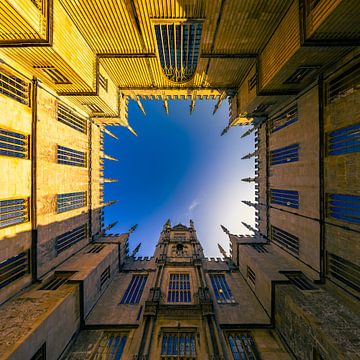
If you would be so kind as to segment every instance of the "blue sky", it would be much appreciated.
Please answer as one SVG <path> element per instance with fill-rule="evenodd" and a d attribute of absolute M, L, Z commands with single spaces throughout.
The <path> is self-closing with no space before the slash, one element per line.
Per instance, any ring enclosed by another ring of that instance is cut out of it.
<path fill-rule="evenodd" d="M 105 160 L 105 177 L 116 178 L 119 182 L 105 184 L 105 200 L 119 200 L 117 204 L 105 208 L 105 226 L 117 220 L 119 222 L 110 232 L 115 233 L 125 232 L 134 224 L 140 224 L 130 238 L 130 251 L 140 242 L 143 244 L 137 256 L 151 256 L 163 225 L 167 219 L 171 219 L 173 225 L 180 223 L 188 224 L 190 219 L 194 220 L 198 237 L 204 247 L 205 255 L 209 257 L 219 257 L 217 242 L 228 251 L 228 238 L 219 227 L 221 223 L 235 234 L 245 234 L 250 232 L 240 223 L 244 221 L 254 225 L 254 210 L 245 205 L 240 200 L 254 200 L 254 185 L 242 182 L 241 178 L 254 176 L 254 160 L 241 160 L 242 156 L 254 150 L 254 139 L 253 134 L 242 139 L 239 137 L 249 128 L 245 127 L 232 128 L 228 133 L 221 137 L 221 132 L 228 123 L 228 104 L 225 100 L 216 114 L 211 115 L 216 102 L 212 100 L 197 100 L 193 115 L 189 114 L 190 101 L 180 100 L 169 101 L 169 116 L 165 112 L 162 101 L 142 101 L 147 114 L 145 117 L 135 102 L 131 101 L 129 105 L 129 122 L 138 134 L 137 138 L 124 127 L 109 127 L 109 130 L 119 137 L 118 141 L 105 134 L 105 153 L 119 158 L 117 162 Z"/>

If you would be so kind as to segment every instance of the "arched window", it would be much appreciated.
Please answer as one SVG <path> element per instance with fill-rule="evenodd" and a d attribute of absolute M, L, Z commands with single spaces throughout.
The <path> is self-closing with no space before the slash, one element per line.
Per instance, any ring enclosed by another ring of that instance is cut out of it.
<path fill-rule="evenodd" d="M 197 66 L 201 38 L 202 26 L 201 22 L 188 21 L 181 24 L 159 24 L 155 25 L 155 30 L 158 49 L 161 66 L 168 79 L 175 82 L 184 82 L 189 81 L 194 74 Z"/>

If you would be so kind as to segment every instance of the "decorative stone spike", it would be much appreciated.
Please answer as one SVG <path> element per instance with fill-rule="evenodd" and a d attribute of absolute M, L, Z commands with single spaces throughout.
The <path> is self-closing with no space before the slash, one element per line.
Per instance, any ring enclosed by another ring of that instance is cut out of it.
<path fill-rule="evenodd" d="M 195 108 L 195 99 L 193 99 L 191 100 L 190 109 L 190 116 L 192 114 Z"/>
<path fill-rule="evenodd" d="M 114 161 L 118 161 L 118 159 L 112 156 L 105 154 L 103 154 L 103 158 L 105 159 Z"/>
<path fill-rule="evenodd" d="M 135 257 L 138 252 L 139 252 L 141 245 L 141 243 L 139 243 L 133 251 L 131 255 L 131 257 Z"/>
<path fill-rule="evenodd" d="M 217 244 L 220 252 L 224 258 L 227 258 L 227 255 L 225 251 L 219 243 Z"/>
<path fill-rule="evenodd" d="M 103 233 L 106 233 L 104 232 L 108 231 L 114 227 L 115 227 L 118 222 L 118 221 L 113 222 L 115 223 L 110 224 L 106 227 L 103 229 Z"/>
<path fill-rule="evenodd" d="M 241 138 L 243 138 L 249 135 L 254 131 L 257 129 L 254 127 L 248 130 L 243 134 L 242 133 Z"/>
<path fill-rule="evenodd" d="M 103 206 L 101 207 L 110 206 L 118 202 L 117 200 L 111 200 L 107 202 L 101 205 Z"/>
<path fill-rule="evenodd" d="M 255 182 L 256 180 L 256 178 L 254 177 L 247 177 L 249 178 L 244 178 L 240 180 L 242 181 L 251 183 L 249 182 Z"/>
<path fill-rule="evenodd" d="M 258 207 L 259 207 L 257 203 L 254 203 L 249 201 L 243 200 L 242 202 L 247 205 L 251 207 L 255 207 L 253 208 L 258 209 Z"/>
<path fill-rule="evenodd" d="M 118 140 L 118 137 L 111 132 L 105 127 L 103 127 L 103 131 L 108 135 Z"/>
<path fill-rule="evenodd" d="M 169 218 L 164 225 L 163 227 L 164 229 L 169 228 L 171 228 L 171 222 Z"/>
<path fill-rule="evenodd" d="M 254 152 L 246 154 L 246 155 L 241 158 L 242 160 L 245 159 L 250 159 L 250 158 L 255 156 L 257 155 L 257 151 L 255 150 Z"/>
<path fill-rule="evenodd" d="M 145 116 L 146 116 L 146 113 L 144 108 L 140 100 L 140 97 L 138 96 L 137 95 L 135 100 L 138 106 Z"/>
<path fill-rule="evenodd" d="M 259 232 L 256 230 L 256 229 L 249 225 L 244 222 L 241 223 L 245 226 L 245 227 L 251 231 L 253 231 L 255 233 Z"/>
<path fill-rule="evenodd" d="M 168 101 L 166 98 L 163 102 L 165 110 L 167 115 L 169 114 L 169 110 Z"/>
<path fill-rule="evenodd" d="M 118 179 L 108 178 L 103 178 L 103 182 L 106 183 L 113 183 L 118 182 Z"/>
<path fill-rule="evenodd" d="M 222 102 L 225 98 L 226 96 L 226 92 L 224 91 L 220 96 L 217 103 L 216 104 L 213 111 L 213 116 L 219 108 Z"/>
<path fill-rule="evenodd" d="M 230 234 L 229 230 L 225 227 L 222 225 L 220 225 L 223 231 L 228 235 Z"/>
<path fill-rule="evenodd" d="M 130 234 L 134 232 L 138 226 L 138 224 L 136 224 L 130 228 L 128 232 Z"/>

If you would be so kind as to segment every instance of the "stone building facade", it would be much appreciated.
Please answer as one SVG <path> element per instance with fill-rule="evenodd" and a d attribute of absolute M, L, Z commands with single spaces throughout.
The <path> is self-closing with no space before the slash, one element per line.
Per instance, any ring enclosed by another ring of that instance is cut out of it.
<path fill-rule="evenodd" d="M 169 351 L 190 351 L 187 358 L 220 359 L 242 358 L 354 359 L 359 357 L 360 201 L 359 161 L 360 4 L 358 0 L 111 0 L 1 0 L 0 8 L 0 359 L 115 358 L 170 359 L 182 357 Z M 255 203 L 245 202 L 256 209 L 257 225 L 252 236 L 235 235 L 225 228 L 231 242 L 231 256 L 218 261 L 205 259 L 193 227 L 165 225 L 153 257 L 139 261 L 128 255 L 128 238 L 134 228 L 123 234 L 110 235 L 103 225 L 103 208 L 113 202 L 104 203 L 104 183 L 117 180 L 104 178 L 104 163 L 115 158 L 103 151 L 104 136 L 113 136 L 108 126 L 123 126 L 136 135 L 128 120 L 128 102 L 134 100 L 145 114 L 142 98 L 163 101 L 165 112 L 171 112 L 171 99 L 187 99 L 192 112 L 201 99 L 217 99 L 214 111 L 229 101 L 229 117 L 223 135 L 233 126 L 252 125 L 245 133 L 256 132 L 255 151 L 244 156 L 245 160 L 255 156 L 256 177 L 245 179 L 257 183 Z M 169 287 L 189 286 L 188 292 L 177 292 Z M 171 301 L 173 295 L 182 297 L 182 301 Z"/>

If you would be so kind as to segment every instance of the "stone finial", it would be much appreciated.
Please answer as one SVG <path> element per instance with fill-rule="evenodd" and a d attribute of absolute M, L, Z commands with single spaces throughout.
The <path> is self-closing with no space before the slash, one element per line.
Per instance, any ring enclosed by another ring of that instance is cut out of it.
<path fill-rule="evenodd" d="M 244 222 L 241 222 L 245 227 L 251 231 L 254 231 L 252 232 L 257 233 L 257 230 L 248 224 Z"/>
<path fill-rule="evenodd" d="M 103 131 L 108 135 L 118 140 L 118 137 L 111 132 L 105 127 L 103 127 Z"/>
<path fill-rule="evenodd" d="M 164 229 L 171 228 L 171 222 L 169 218 L 164 225 L 163 227 Z"/>
<path fill-rule="evenodd" d="M 241 138 L 243 138 L 249 135 L 254 131 L 257 129 L 254 127 L 251 128 L 245 132 L 245 133 L 241 135 Z"/>
<path fill-rule="evenodd" d="M 108 155 L 104 153 L 102 157 L 105 159 L 114 161 L 118 161 L 118 159 L 112 156 Z"/>
<path fill-rule="evenodd" d="M 132 253 L 131 256 L 131 257 L 135 257 L 136 255 L 139 251 L 141 247 L 141 243 L 139 243 L 135 248 Z"/>
<path fill-rule="evenodd" d="M 169 107 L 167 98 L 166 97 L 163 101 L 164 108 L 166 112 L 167 116 L 169 113 Z"/>
<path fill-rule="evenodd" d="M 103 206 L 101 207 L 110 206 L 118 202 L 117 200 L 111 200 L 107 202 L 101 205 Z"/>
<path fill-rule="evenodd" d="M 130 234 L 134 232 L 138 226 L 138 224 L 136 224 L 130 228 L 128 232 Z"/>
<path fill-rule="evenodd" d="M 258 209 L 258 204 L 256 203 L 250 202 L 252 201 L 242 200 L 242 204 L 243 203 L 248 206 L 253 207 L 256 209 Z"/>
<path fill-rule="evenodd" d="M 249 178 L 244 178 L 240 180 L 242 181 L 251 183 L 249 182 L 255 182 L 256 180 L 256 178 L 254 177 L 247 177 Z"/>
<path fill-rule="evenodd" d="M 227 258 L 227 255 L 225 251 L 222 246 L 218 243 L 218 245 L 217 243 L 220 252 L 224 258 Z"/>
<path fill-rule="evenodd" d="M 225 93 L 227 92 L 223 91 L 218 100 L 218 101 L 215 106 L 213 112 L 213 116 L 219 108 L 222 102 L 225 98 L 227 94 Z"/>
<path fill-rule="evenodd" d="M 245 155 L 241 158 L 242 160 L 246 159 L 250 159 L 250 158 L 255 156 L 257 155 L 257 151 L 255 150 L 254 152 L 250 153 L 249 153 Z"/>
<path fill-rule="evenodd" d="M 229 230 L 224 226 L 222 225 L 220 225 L 223 231 L 228 235 L 230 234 Z"/>

